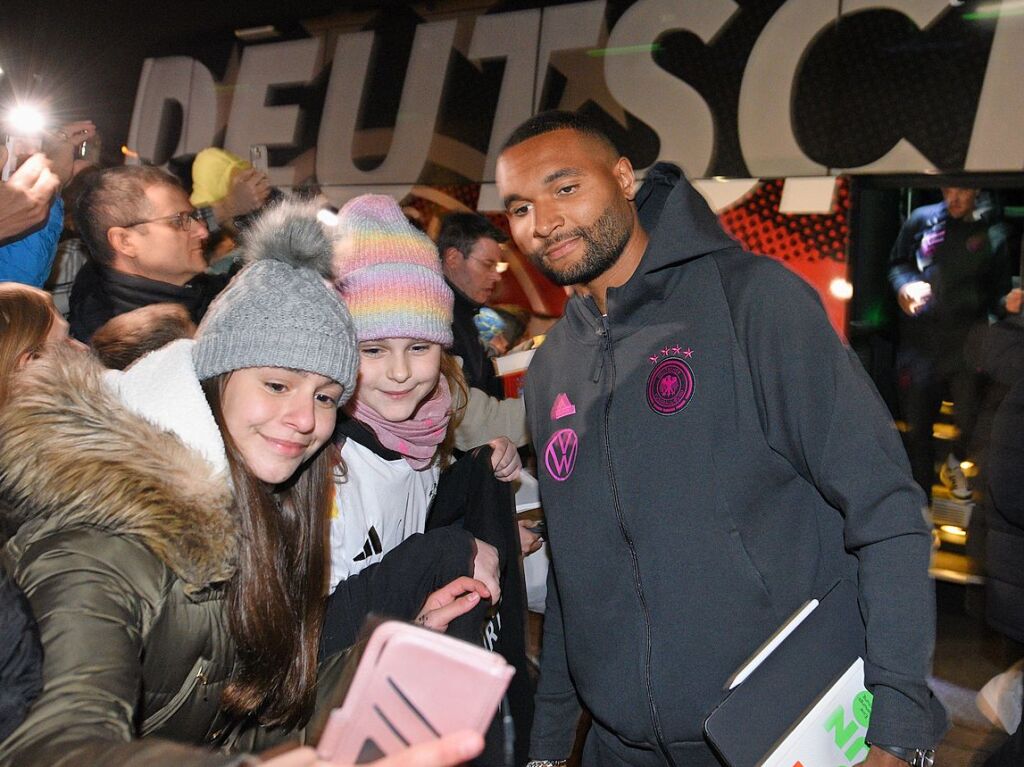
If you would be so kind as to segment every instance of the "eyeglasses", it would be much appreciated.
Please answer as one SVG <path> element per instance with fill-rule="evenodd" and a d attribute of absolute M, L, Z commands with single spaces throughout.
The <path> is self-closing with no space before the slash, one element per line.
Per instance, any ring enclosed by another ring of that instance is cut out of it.
<path fill-rule="evenodd" d="M 488 271 L 500 274 L 505 272 L 509 267 L 508 262 L 502 261 L 497 261 L 497 262 L 482 258 L 478 256 L 469 255 L 468 258 L 477 261 L 485 266 Z"/>
<path fill-rule="evenodd" d="M 142 220 L 123 225 L 123 228 L 129 228 L 144 224 L 162 222 L 168 222 L 173 227 L 183 231 L 189 231 L 193 221 L 197 222 L 201 222 L 203 218 L 201 214 L 196 210 L 184 211 L 171 215 L 146 220 Z"/>

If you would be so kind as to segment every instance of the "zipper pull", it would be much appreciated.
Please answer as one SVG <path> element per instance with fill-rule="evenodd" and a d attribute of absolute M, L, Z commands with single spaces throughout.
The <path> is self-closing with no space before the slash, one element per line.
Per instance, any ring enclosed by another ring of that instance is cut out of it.
<path fill-rule="evenodd" d="M 601 351 L 593 370 L 591 379 L 593 383 L 599 382 L 603 370 L 605 352 L 610 353 L 609 346 L 609 329 L 606 315 L 600 315 L 601 326 L 595 329 L 596 334 L 602 338 Z"/>

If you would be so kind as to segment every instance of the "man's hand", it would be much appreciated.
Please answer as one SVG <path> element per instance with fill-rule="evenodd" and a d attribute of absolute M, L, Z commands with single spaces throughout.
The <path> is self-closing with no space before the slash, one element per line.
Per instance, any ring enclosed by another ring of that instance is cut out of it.
<path fill-rule="evenodd" d="M 522 555 L 526 557 L 540 549 L 543 543 L 543 539 L 531 530 L 534 522 L 527 520 L 518 520 L 519 533 Z"/>
<path fill-rule="evenodd" d="M 895 756 L 877 747 L 871 747 L 866 759 L 854 767 L 907 767 L 907 763 Z"/>
<path fill-rule="evenodd" d="M 904 284 L 898 291 L 898 300 L 900 308 L 909 316 L 915 316 L 921 312 L 929 302 L 932 296 L 931 285 L 924 281 L 915 281 Z"/>
<path fill-rule="evenodd" d="M 1020 314 L 1022 306 L 1022 298 L 1024 298 L 1024 292 L 1019 288 L 1015 288 L 1006 295 L 1004 301 L 1004 305 L 1008 314 Z"/>
<path fill-rule="evenodd" d="M 32 156 L 14 172 L 6 183 L 0 184 L 0 241 L 12 238 L 43 223 L 49 214 L 50 204 L 60 185 L 60 179 L 52 172 L 50 161 L 40 153 Z M 0 165 L 6 162 L 7 154 L 5 149 L 0 148 Z"/>
<path fill-rule="evenodd" d="M 75 163 L 75 149 L 84 142 L 94 139 L 96 132 L 96 128 L 92 121 L 85 120 L 66 124 L 46 136 L 44 142 L 44 151 L 53 163 L 53 170 L 64 184 L 68 183 L 74 175 Z"/>
<path fill-rule="evenodd" d="M 245 215 L 261 207 L 265 202 L 270 193 L 269 179 L 261 172 L 251 168 L 236 172 L 232 177 L 225 207 L 225 212 L 229 218 Z"/>
<path fill-rule="evenodd" d="M 418 625 L 443 633 L 451 621 L 472 610 L 479 602 L 481 598 L 489 598 L 492 594 L 485 584 L 472 578 L 461 576 L 429 595 L 414 622 Z"/>
<path fill-rule="evenodd" d="M 499 437 L 487 443 L 493 448 L 492 455 L 492 468 L 497 479 L 506 482 L 511 482 L 519 477 L 522 465 L 518 452 L 514 444 L 506 437 Z"/>

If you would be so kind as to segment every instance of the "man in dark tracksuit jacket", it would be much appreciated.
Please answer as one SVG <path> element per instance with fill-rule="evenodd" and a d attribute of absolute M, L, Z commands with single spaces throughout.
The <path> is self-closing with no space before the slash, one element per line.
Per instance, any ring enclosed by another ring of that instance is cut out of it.
<path fill-rule="evenodd" d="M 1005 299 L 1011 288 L 1012 267 L 1006 248 L 1005 226 L 999 222 L 998 211 L 988 202 L 982 205 L 976 189 L 945 187 L 943 202 L 914 209 L 903 225 L 891 252 L 889 278 L 901 309 L 899 320 L 898 380 L 903 416 L 908 425 L 907 446 L 914 477 L 925 491 L 930 494 L 934 478 L 933 422 L 939 413 L 942 400 L 951 395 L 955 402 L 954 415 L 959 434 L 952 446 L 954 467 L 964 458 L 974 457 L 972 440 L 980 402 L 977 352 L 988 329 L 989 314 L 999 317 L 1006 315 Z M 961 497 L 970 497 L 964 480 L 958 491 Z"/>
<path fill-rule="evenodd" d="M 636 219 L 632 168 L 605 139 L 571 113 L 542 113 L 516 129 L 499 158 L 497 179 L 517 246 L 558 282 L 578 285 L 564 316 L 530 364 L 526 396 L 553 556 L 531 756 L 541 764 L 569 756 L 580 700 L 594 716 L 584 755 L 585 765 L 718 765 L 702 734 L 702 722 L 718 702 L 729 675 L 796 609 L 842 577 L 857 584 L 867 627 L 866 685 L 874 694 L 867 765 L 901 765 L 908 752 L 932 748 L 944 728 L 944 713 L 925 684 L 934 643 L 934 596 L 928 573 L 931 534 L 921 512 L 926 501 L 913 481 L 896 432 L 868 378 L 830 326 L 814 291 L 780 264 L 746 253 L 722 231 L 703 198 L 682 178 L 646 202 L 643 219 L 655 222 L 648 237 Z"/>

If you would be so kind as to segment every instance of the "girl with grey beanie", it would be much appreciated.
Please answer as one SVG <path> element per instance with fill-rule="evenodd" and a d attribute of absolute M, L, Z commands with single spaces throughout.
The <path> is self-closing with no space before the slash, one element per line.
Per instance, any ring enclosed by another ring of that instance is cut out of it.
<path fill-rule="evenodd" d="M 332 499 L 331 460 L 324 448 L 334 428 L 337 410 L 352 394 L 357 368 L 356 342 L 349 312 L 324 279 L 330 272 L 331 245 L 319 226 L 282 228 L 288 211 L 278 208 L 254 227 L 246 248 L 250 262 L 212 304 L 193 340 L 178 340 L 121 371 L 105 371 L 88 356 L 55 349 L 20 377 L 0 418 L 0 515 L 9 538 L 1 562 L 27 595 L 38 621 L 44 652 L 43 689 L 24 723 L 0 745 L 0 765 L 102 764 L 149 765 L 321 765 L 313 749 L 297 749 L 262 761 L 251 754 L 283 742 L 316 742 L 341 666 L 338 655 L 318 665 L 327 573 L 326 520 Z M 376 762 L 379 767 L 456 764 L 474 756 L 482 746 L 479 737 L 465 733 Z M 486 597 L 484 584 L 465 578 L 467 589 Z"/>

